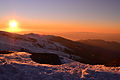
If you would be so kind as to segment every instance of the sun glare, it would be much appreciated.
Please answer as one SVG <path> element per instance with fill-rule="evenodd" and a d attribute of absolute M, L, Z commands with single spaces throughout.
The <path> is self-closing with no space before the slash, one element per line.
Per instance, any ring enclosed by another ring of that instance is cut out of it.
<path fill-rule="evenodd" d="M 10 20 L 9 23 L 9 28 L 6 30 L 9 32 L 20 32 L 20 28 L 18 26 L 18 22 L 15 20 Z"/>
<path fill-rule="evenodd" d="M 9 24 L 10 27 L 13 28 L 17 27 L 17 22 L 15 21 L 10 21 Z"/>

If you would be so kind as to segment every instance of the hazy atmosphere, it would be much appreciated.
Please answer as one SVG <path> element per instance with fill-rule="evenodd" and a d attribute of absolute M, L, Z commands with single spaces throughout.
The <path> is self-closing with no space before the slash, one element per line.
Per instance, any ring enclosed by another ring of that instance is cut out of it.
<path fill-rule="evenodd" d="M 44 32 L 47 33 L 66 32 L 88 32 L 107 33 L 120 33 L 120 1 L 118 0 L 0 0 L 0 30 L 4 30 L 4 31 L 9 27 L 8 24 L 10 20 L 15 20 L 19 23 L 18 27 L 21 29 L 21 33 L 33 32 L 40 33 Z"/>

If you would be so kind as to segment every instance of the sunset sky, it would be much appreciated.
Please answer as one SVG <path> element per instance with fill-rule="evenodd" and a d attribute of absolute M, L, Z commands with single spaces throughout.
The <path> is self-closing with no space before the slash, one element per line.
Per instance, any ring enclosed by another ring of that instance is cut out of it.
<path fill-rule="evenodd" d="M 9 21 L 14 19 L 15 20 L 17 21 L 19 25 L 18 26 L 22 31 L 23 32 L 34 32 L 38 33 L 43 32 L 83 32 L 88 32 L 107 33 L 120 33 L 120 0 L 0 0 L 0 30 L 7 30 L 5 29 L 9 27 Z"/>

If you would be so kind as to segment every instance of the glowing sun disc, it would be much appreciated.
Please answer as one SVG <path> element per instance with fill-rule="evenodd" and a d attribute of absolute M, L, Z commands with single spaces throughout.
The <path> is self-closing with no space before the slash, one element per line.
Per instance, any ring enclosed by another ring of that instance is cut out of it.
<path fill-rule="evenodd" d="M 14 20 L 10 20 L 9 23 L 9 28 L 6 30 L 9 32 L 17 32 L 21 31 L 18 26 L 18 22 Z"/>
<path fill-rule="evenodd" d="M 17 27 L 17 24 L 19 24 L 15 21 L 10 21 L 9 24 L 10 27 L 13 28 Z"/>

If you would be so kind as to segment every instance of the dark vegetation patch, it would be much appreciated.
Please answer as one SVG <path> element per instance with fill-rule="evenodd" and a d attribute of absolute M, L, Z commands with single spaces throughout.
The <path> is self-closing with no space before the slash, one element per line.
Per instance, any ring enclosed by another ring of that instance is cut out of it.
<path fill-rule="evenodd" d="M 54 54 L 46 53 L 30 53 L 33 55 L 30 56 L 33 61 L 41 64 L 45 64 L 58 65 L 62 64 L 58 55 Z"/>

